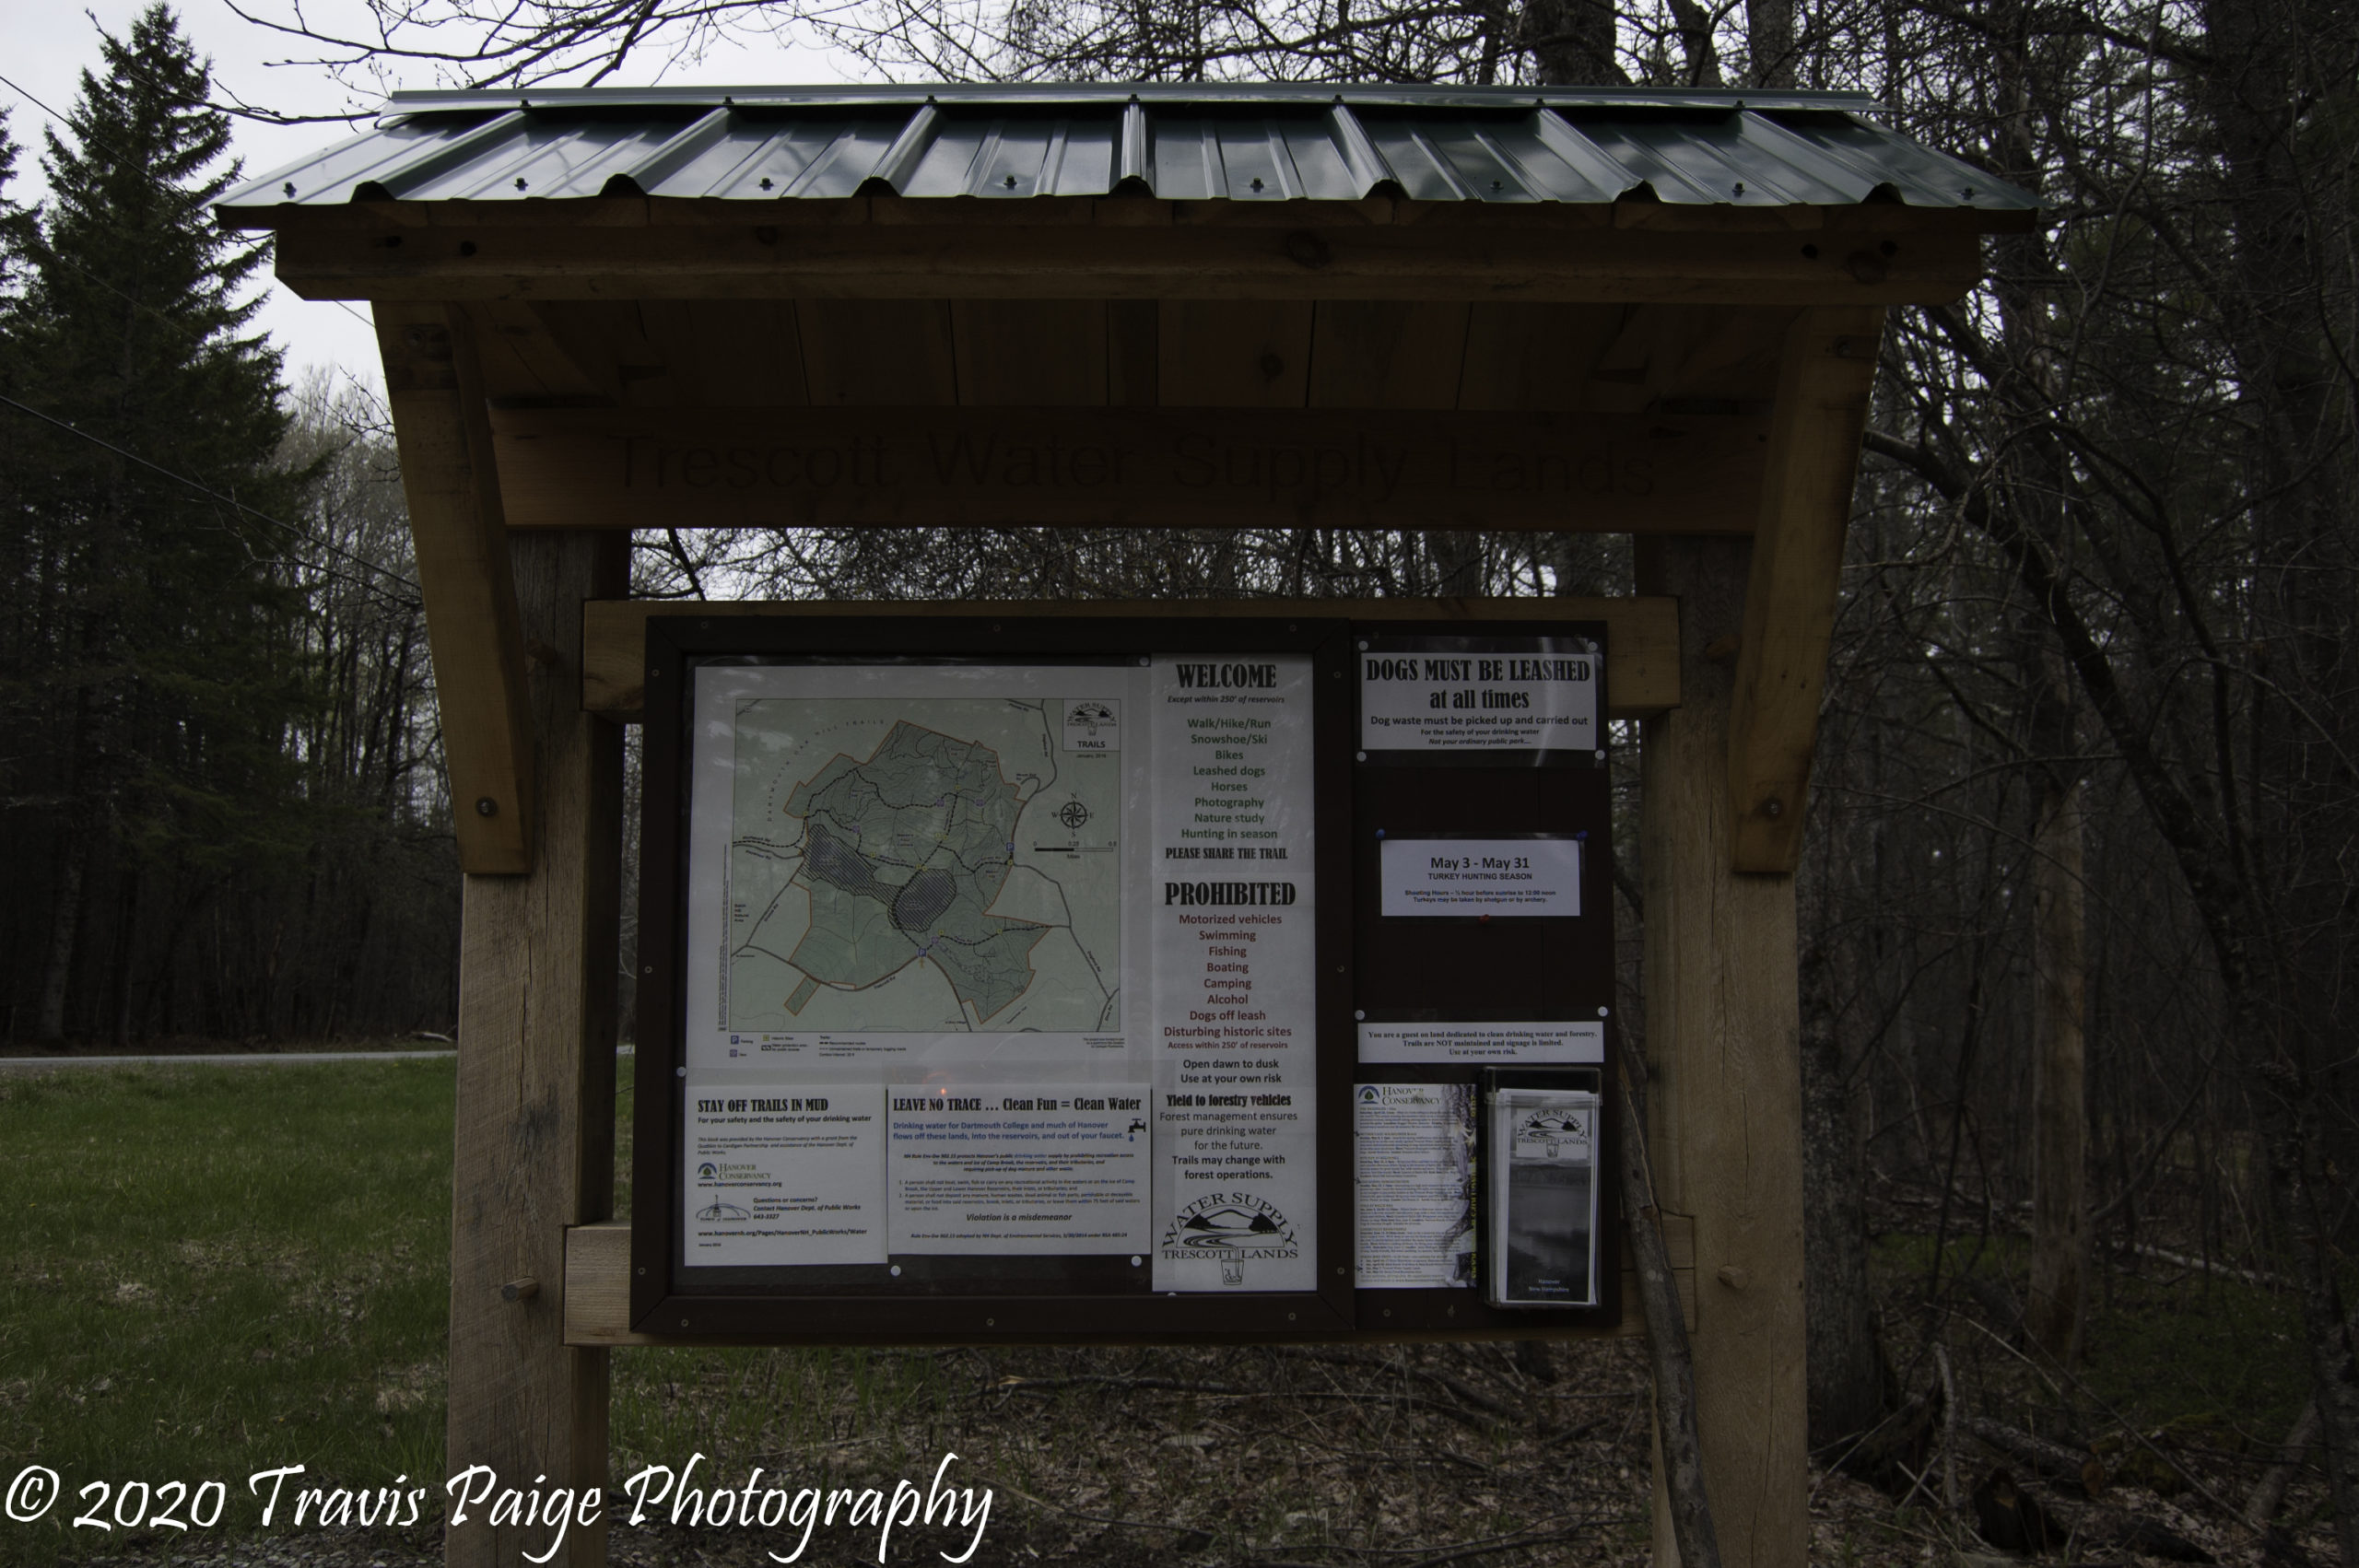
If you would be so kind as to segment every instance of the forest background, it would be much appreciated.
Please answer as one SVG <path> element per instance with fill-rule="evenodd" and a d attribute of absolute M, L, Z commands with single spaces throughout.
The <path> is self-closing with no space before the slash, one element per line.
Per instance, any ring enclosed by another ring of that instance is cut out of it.
<path fill-rule="evenodd" d="M 1802 872 L 1802 1045 L 1809 1117 L 1813 1436 L 1831 1447 L 1878 1428 L 1914 1386 L 1867 1284 L 1871 1225 L 1898 1214 L 1934 1241 L 1925 1294 L 1995 1289 L 2027 1346 L 2068 1367 L 2116 1270 L 2142 1258 L 2276 1281 L 2300 1302 L 2300 1361 L 2344 1561 L 2359 1562 L 2359 1387 L 2343 1294 L 2354 1227 L 2354 943 L 2359 942 L 2359 528 L 2353 504 L 2359 12 L 2327 0 L 361 0 L 346 35 L 252 0 L 297 56 L 348 85 L 638 80 L 664 64 L 816 39 L 880 77 L 1427 81 L 1841 88 L 1873 93 L 1890 123 L 2041 195 L 2047 226 L 1991 243 L 1987 283 L 1957 306 L 1895 312 L 1857 493 Z M 232 177 L 227 103 L 160 7 L 104 49 L 42 146 L 43 196 L 0 216 L 0 972 L 9 1043 L 377 1038 L 452 1027 L 458 897 L 423 626 L 388 429 L 365 380 L 316 375 L 293 387 L 254 321 L 266 255 L 213 229 L 205 208 Z M 1649 570 L 1625 540 L 1573 534 L 1373 534 L 1212 529 L 641 534 L 635 587 L 642 595 L 866 598 L 1630 593 Z M 1941 1279 L 1958 1236 L 2024 1248 L 2021 1273 Z M 1646 913 L 1625 893 L 1625 940 Z"/>

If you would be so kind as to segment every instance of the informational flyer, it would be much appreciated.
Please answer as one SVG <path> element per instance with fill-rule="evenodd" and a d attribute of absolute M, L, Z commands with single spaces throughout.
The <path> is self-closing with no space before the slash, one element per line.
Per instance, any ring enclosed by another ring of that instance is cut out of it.
<path fill-rule="evenodd" d="M 1149 1239 L 1152 1168 L 1147 1083 L 1022 1085 L 1017 1091 L 904 1087 L 890 1095 L 888 1119 L 891 1250 L 898 1254 L 1144 1254 Z"/>
<path fill-rule="evenodd" d="M 1315 909 L 1311 659 L 1298 656 L 1155 660 L 1148 723 L 1155 759 L 1151 941 L 1155 977 L 1157 1181 L 1154 1288 L 1163 1292 L 1315 1290 Z"/>
<path fill-rule="evenodd" d="M 1488 1106 L 1486 1299 L 1496 1306 L 1586 1306 L 1597 1301 L 1597 1203 L 1596 1140 L 1598 1096 L 1591 1091 L 1501 1087 L 1490 1094 Z"/>
<path fill-rule="evenodd" d="M 1360 1084 L 1355 1086 L 1356 1282 L 1359 1288 L 1443 1288 L 1473 1286 L 1475 1248 L 1475 1087 L 1473 1083 Z"/>
<path fill-rule="evenodd" d="M 1518 1022 L 1362 1023 L 1358 1026 L 1358 1061 L 1370 1064 L 1453 1065 L 1508 1062 L 1542 1064 L 1597 1064 L 1604 1060 L 1604 1024 L 1601 1022 Z"/>
<path fill-rule="evenodd" d="M 689 1081 L 685 1159 L 685 1261 L 697 1266 L 835 1265 L 884 1263 L 886 1253 L 882 1090 L 857 1084 L 724 1083 Z"/>
<path fill-rule="evenodd" d="M 1467 838 L 1388 839 L 1380 846 L 1381 914 L 1385 917 L 1433 916 L 1472 918 L 1573 917 L 1580 915 L 1581 842 L 1576 838 L 1531 837 L 1507 839 Z"/>
<path fill-rule="evenodd" d="M 1598 721 L 1601 654 L 1588 638 L 1439 637 L 1361 639 L 1357 645 L 1362 752 L 1368 756 L 1406 754 L 1392 760 L 1430 762 L 1456 752 L 1579 755 L 1604 745 Z"/>

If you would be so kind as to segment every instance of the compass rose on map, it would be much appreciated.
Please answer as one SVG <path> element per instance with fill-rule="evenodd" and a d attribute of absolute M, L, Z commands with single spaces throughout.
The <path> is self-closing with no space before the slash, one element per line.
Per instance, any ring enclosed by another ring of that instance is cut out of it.
<path fill-rule="evenodd" d="M 1058 811 L 1057 819 L 1066 829 L 1077 831 L 1090 821 L 1092 814 L 1087 806 L 1077 798 L 1066 802 Z"/>

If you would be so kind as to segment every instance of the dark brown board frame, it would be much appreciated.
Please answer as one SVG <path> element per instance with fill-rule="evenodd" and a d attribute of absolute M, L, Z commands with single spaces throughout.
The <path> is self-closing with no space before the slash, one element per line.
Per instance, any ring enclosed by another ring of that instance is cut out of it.
<path fill-rule="evenodd" d="M 670 1337 L 757 1337 L 784 1343 L 863 1333 L 882 1339 L 942 1336 L 974 1341 L 1068 1339 L 1344 1336 L 1354 1328 L 1352 1139 L 1349 1097 L 1356 1049 L 1351 1019 L 1352 873 L 1348 833 L 1324 827 L 1350 820 L 1350 628 L 1344 621 L 1302 618 L 1192 620 L 898 616 L 883 610 L 872 618 L 816 620 L 656 615 L 648 620 L 631 1304 L 632 1328 Z M 1320 1113 L 1314 1145 L 1318 1226 L 1315 1292 L 1161 1294 L 1122 1287 L 1101 1269 L 996 1279 L 978 1270 L 945 1269 L 885 1292 L 850 1281 L 782 1289 L 804 1270 L 732 1270 L 728 1287 L 681 1280 L 679 1246 L 687 790 L 684 787 L 693 671 L 705 662 L 1068 661 L 1083 657 L 1242 652 L 1309 654 L 1314 666 L 1313 802 L 1320 827 L 1314 852 L 1321 895 L 1313 924 Z"/>
<path fill-rule="evenodd" d="M 1607 1069 L 1615 1059 L 1612 802 L 1609 766 L 1587 754 L 1453 754 L 1421 760 L 1411 754 L 1370 755 L 1354 764 L 1352 843 L 1360 895 L 1354 900 L 1356 1013 L 1376 1023 L 1412 1019 L 1602 1021 Z M 1525 835 L 1579 835 L 1583 839 L 1582 918 L 1482 922 L 1460 919 L 1388 919 L 1378 913 L 1377 864 L 1382 837 L 1445 837 L 1454 834 L 1508 838 Z M 1602 1184 L 1593 1255 L 1600 1296 L 1595 1306 L 1494 1308 L 1477 1289 L 1388 1289 L 1357 1291 L 1358 1328 L 1379 1333 L 1614 1328 L 1622 1321 L 1617 1270 L 1622 1229 L 1614 1176 L 1619 1169 L 1620 1121 L 1611 1093 L 1601 1095 L 1595 1180 Z M 1606 627 L 1602 622 L 1389 622 L 1356 624 L 1356 638 L 1383 644 L 1433 638 L 1487 652 L 1533 639 L 1586 639 L 1595 645 L 1599 740 L 1607 741 Z M 1356 1082 L 1480 1083 L 1482 1066 L 1369 1064 L 1356 1066 Z"/>

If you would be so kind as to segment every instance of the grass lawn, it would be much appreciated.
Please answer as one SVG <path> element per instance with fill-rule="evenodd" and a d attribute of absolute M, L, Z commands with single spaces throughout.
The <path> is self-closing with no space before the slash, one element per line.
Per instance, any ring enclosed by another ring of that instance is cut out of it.
<path fill-rule="evenodd" d="M 426 1485 L 433 1520 L 442 1479 L 453 1066 L 441 1060 L 288 1067 L 144 1068 L 0 1077 L 0 1210 L 13 1221 L 0 1280 L 0 1487 L 35 1463 L 61 1475 L 66 1498 L 33 1526 L 0 1520 L 0 1562 L 49 1562 L 120 1546 L 132 1531 L 66 1530 L 87 1482 L 226 1482 L 229 1501 L 217 1537 L 253 1528 L 261 1505 L 244 1485 L 253 1472 L 302 1464 L 301 1485 Z M 855 1351 L 772 1352 L 638 1351 L 615 1359 L 612 1422 L 616 1475 L 701 1451 L 739 1469 L 789 1453 L 858 1456 L 858 1467 L 910 1470 L 947 1440 L 945 1385 L 933 1358 Z M 617 1115 L 627 1139 L 630 1112 L 628 1073 Z"/>
<path fill-rule="evenodd" d="M 299 1463 L 304 1485 L 428 1488 L 421 1527 L 369 1543 L 355 1562 L 439 1561 L 453 1067 L 416 1060 L 307 1067 L 147 1068 L 0 1077 L 0 1209 L 10 1223 L 0 1262 L 0 1489 L 31 1464 L 59 1472 L 66 1495 L 36 1525 L 0 1520 L 0 1565 L 199 1550 L 259 1527 L 250 1473 Z M 1056 1558 L 1168 1568 L 1263 1562 L 1366 1563 L 1369 1553 L 1441 1561 L 1481 1540 L 1494 1568 L 1567 1560 L 1632 1564 L 1645 1560 L 1648 1428 L 1644 1363 L 1634 1340 L 1562 1346 L 1555 1382 L 1529 1379 L 1505 1346 L 861 1350 L 630 1349 L 612 1358 L 612 1479 L 704 1454 L 704 1484 L 741 1482 L 757 1465 L 777 1484 L 862 1486 L 929 1476 L 945 1451 L 960 1455 L 957 1482 L 998 1489 L 983 1562 Z M 1995 1336 L 1955 1322 L 1944 1332 L 1968 1398 L 2000 1418 L 2066 1423 L 2130 1484 L 2177 1496 L 2175 1463 L 2205 1468 L 2223 1494 L 2241 1495 L 2305 1393 L 2290 1297 L 2215 1281 L 2119 1278 L 2092 1322 L 2085 1384 L 2047 1387 Z M 222 1527 L 205 1534 L 68 1530 L 85 1483 L 225 1483 Z M 1929 1536 L 1865 1488 L 1827 1487 L 1821 1532 L 1857 1562 L 1915 1562 Z M 1878 1248 L 1889 1331 L 1917 1388 L 1930 1374 L 1913 1354 L 1931 1240 L 1895 1234 Z M 759 1559 L 747 1540 L 616 1529 L 617 1562 Z M 2014 1250 L 1958 1243 L 1942 1272 L 2021 1281 Z M 2288 1520 L 2316 1535 L 2324 1494 L 2310 1487 L 2288 1504 Z M 839 1534 L 817 1562 L 873 1555 L 875 1544 Z M 940 1540 L 918 1536 L 895 1561 L 931 1562 Z M 628 1073 L 618 1119 L 628 1214 Z M 2157 1443 L 2175 1462 L 2144 1463 Z"/>
<path fill-rule="evenodd" d="M 244 1478 L 257 1470 L 300 1463 L 311 1476 L 382 1486 L 400 1474 L 439 1480 L 441 1467 L 452 1078 L 448 1060 L 310 1067 L 135 1069 L 0 1077 L 0 1203 L 12 1233 L 0 1279 L 0 1485 L 34 1462 L 61 1474 L 68 1498 L 36 1527 L 0 1522 L 0 1555 L 50 1558 L 69 1541 L 60 1524 L 79 1509 L 74 1494 L 86 1481 L 228 1481 L 233 1496 L 227 1522 L 244 1517 Z M 103 1538 L 86 1528 L 70 1544 L 87 1551 Z"/>

